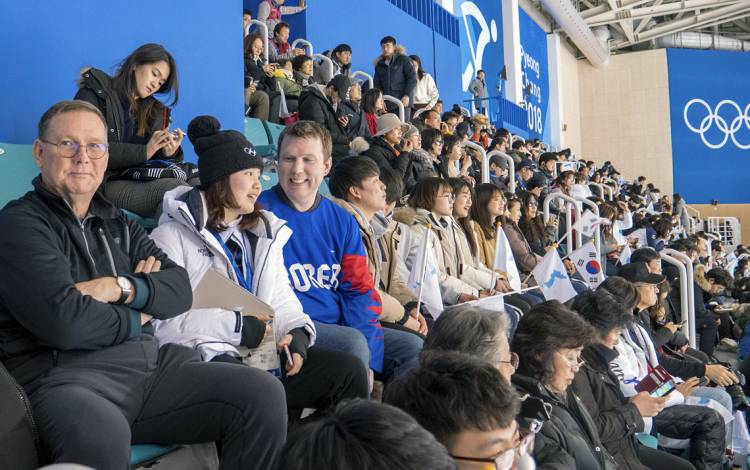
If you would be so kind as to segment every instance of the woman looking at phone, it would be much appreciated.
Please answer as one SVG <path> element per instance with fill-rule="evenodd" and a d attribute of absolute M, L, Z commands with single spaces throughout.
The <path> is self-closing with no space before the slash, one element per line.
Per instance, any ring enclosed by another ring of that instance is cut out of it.
<path fill-rule="evenodd" d="M 134 51 L 123 60 L 112 76 L 96 68 L 85 68 L 81 73 L 78 91 L 74 98 L 89 102 L 98 108 L 106 118 L 108 130 L 109 154 L 106 178 L 103 187 L 104 195 L 117 206 L 146 217 L 152 217 L 160 206 L 164 193 L 185 183 L 186 175 L 181 169 L 177 172 L 161 172 L 160 176 L 155 179 L 144 169 L 151 166 L 174 170 L 175 164 L 156 165 L 155 161 L 166 160 L 173 164 L 181 162 L 183 154 L 181 147 L 184 134 L 179 128 L 170 132 L 171 108 L 177 103 L 179 96 L 178 74 L 175 61 L 171 54 L 158 44 L 145 44 Z M 154 94 L 171 94 L 172 98 L 168 105 L 155 98 Z M 163 177 L 174 174 L 179 177 Z"/>

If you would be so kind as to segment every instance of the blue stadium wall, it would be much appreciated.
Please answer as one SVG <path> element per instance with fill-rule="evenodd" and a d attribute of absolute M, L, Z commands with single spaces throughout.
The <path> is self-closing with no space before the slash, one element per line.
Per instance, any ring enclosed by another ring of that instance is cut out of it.
<path fill-rule="evenodd" d="M 26 0 L 22 1 L 3 1 L 0 12 L 0 63 L 3 68 L 0 95 L 0 142 L 30 144 L 36 136 L 36 124 L 41 115 L 52 103 L 75 96 L 80 68 L 92 66 L 109 71 L 137 46 L 149 42 L 162 43 L 176 58 L 180 77 L 180 99 L 173 116 L 175 126 L 185 130 L 190 119 L 198 114 L 211 114 L 217 116 L 225 128 L 243 129 L 243 72 L 242 51 L 241 0 L 225 0 L 208 2 L 201 0 L 186 0 L 155 3 L 147 0 L 130 0 L 126 2 L 87 0 Z M 183 146 L 189 159 L 195 159 L 191 144 Z"/>
<path fill-rule="evenodd" d="M 681 193 L 689 203 L 709 204 L 713 198 L 724 204 L 741 204 L 750 203 L 750 185 L 747 180 L 750 173 L 750 73 L 750 54 L 737 52 L 678 49 L 668 49 L 667 54 L 673 162 L 674 191 Z"/>

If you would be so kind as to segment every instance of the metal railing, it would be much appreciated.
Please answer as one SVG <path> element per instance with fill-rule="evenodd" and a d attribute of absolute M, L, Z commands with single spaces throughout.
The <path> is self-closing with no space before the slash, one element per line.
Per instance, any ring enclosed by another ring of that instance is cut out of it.
<path fill-rule="evenodd" d="M 694 288 L 693 265 L 692 260 L 685 254 L 669 248 L 665 248 L 659 253 L 663 260 L 665 255 L 674 261 L 678 261 L 683 267 L 677 266 L 680 271 L 681 287 L 681 298 L 683 301 L 681 305 L 681 309 L 683 316 L 682 320 L 688 320 L 688 333 L 687 335 L 690 347 L 696 348 L 695 302 Z M 682 289 L 683 269 L 686 286 L 685 290 L 687 294 L 687 311 L 685 313 L 684 300 L 682 294 Z M 687 319 L 684 317 L 687 312 Z M 668 260 L 670 264 L 674 263 Z"/>
<path fill-rule="evenodd" d="M 468 141 L 463 144 L 481 153 L 482 158 L 481 175 L 481 183 L 490 183 L 489 174 L 489 162 L 488 155 L 485 150 L 482 146 L 476 143 L 471 141 Z"/>
<path fill-rule="evenodd" d="M 734 250 L 737 245 L 741 243 L 741 226 L 738 218 L 734 217 L 708 217 L 707 231 L 717 233 L 719 236 L 721 241 L 726 245 L 728 249 Z"/>
<path fill-rule="evenodd" d="M 599 192 L 598 198 L 599 197 L 604 200 L 607 200 L 607 197 L 605 193 L 604 187 L 605 186 L 599 183 L 589 182 L 588 185 L 590 190 L 592 186 L 597 188 Z"/>
<path fill-rule="evenodd" d="M 315 55 L 314 50 L 312 43 L 306 40 L 307 39 L 298 38 L 293 41 L 291 45 L 291 49 L 297 48 L 297 44 L 301 44 L 309 49 L 309 52 L 306 54 L 311 57 Z"/>
<path fill-rule="evenodd" d="M 312 56 L 313 59 L 320 59 L 322 63 L 326 63 L 328 67 L 329 72 L 326 77 L 326 84 L 331 81 L 334 75 L 333 72 L 334 68 L 332 60 L 328 56 L 319 53 Z"/>
<path fill-rule="evenodd" d="M 561 193 L 552 192 L 548 194 L 543 203 L 544 217 L 545 224 L 549 221 L 550 215 L 550 206 L 553 200 L 558 199 L 565 201 L 563 208 L 566 214 L 566 233 L 565 237 L 567 241 L 567 253 L 569 254 L 573 251 L 572 234 L 572 220 L 570 212 L 571 207 L 575 211 L 576 219 L 577 221 L 581 216 L 581 208 L 577 200 L 571 197 Z M 576 232 L 576 246 L 581 246 L 582 239 L 581 232 Z"/>
<path fill-rule="evenodd" d="M 383 95 L 383 100 L 389 102 L 396 104 L 398 108 L 399 112 L 399 117 L 402 123 L 406 122 L 405 121 L 405 108 L 401 100 L 390 95 Z"/>
<path fill-rule="evenodd" d="M 269 42 L 268 27 L 266 23 L 260 20 L 253 19 L 249 23 L 245 28 L 245 36 L 247 36 L 249 32 L 251 25 L 257 25 L 262 32 L 261 36 L 263 41 L 263 55 L 265 63 L 267 64 L 269 60 Z"/>
<path fill-rule="evenodd" d="M 498 150 L 493 150 L 485 154 L 488 162 L 488 168 L 489 166 L 489 161 L 493 156 L 497 155 L 504 159 L 508 165 L 508 169 L 509 181 L 508 188 L 511 193 L 515 193 L 516 188 L 515 171 L 515 163 L 512 157 Z M 488 173 L 489 176 L 489 170 Z"/>
<path fill-rule="evenodd" d="M 350 78 L 355 78 L 359 76 L 361 76 L 367 79 L 369 85 L 369 89 L 374 87 L 373 82 L 374 84 L 373 78 L 369 73 L 362 71 L 356 71 L 350 74 Z"/>

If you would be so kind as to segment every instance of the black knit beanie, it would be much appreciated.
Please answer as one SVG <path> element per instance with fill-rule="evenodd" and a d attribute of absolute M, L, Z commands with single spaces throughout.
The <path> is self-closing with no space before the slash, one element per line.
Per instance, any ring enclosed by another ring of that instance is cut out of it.
<path fill-rule="evenodd" d="M 257 153 L 254 147 L 241 132 L 233 130 L 220 131 L 220 122 L 213 116 L 199 116 L 190 121 L 187 134 L 198 156 L 198 165 L 200 181 L 202 189 L 207 189 L 217 181 L 236 172 L 251 168 L 257 168 L 263 171 L 263 160 Z"/>

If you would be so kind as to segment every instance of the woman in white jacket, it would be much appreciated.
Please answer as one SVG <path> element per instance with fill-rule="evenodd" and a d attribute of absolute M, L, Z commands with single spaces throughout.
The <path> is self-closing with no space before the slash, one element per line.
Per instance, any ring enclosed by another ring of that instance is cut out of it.
<path fill-rule="evenodd" d="M 303 408 L 323 409 L 345 398 L 368 397 L 366 367 L 354 355 L 314 346 L 316 332 L 313 322 L 304 312 L 290 285 L 284 265 L 282 249 L 292 233 L 283 220 L 257 207 L 255 202 L 261 190 L 260 179 L 263 163 L 253 147 L 240 132 L 219 130 L 219 122 L 211 116 L 200 116 L 190 123 L 188 135 L 199 157 L 200 188 L 181 187 L 165 195 L 159 226 L 150 234 L 156 244 L 174 261 L 185 268 L 194 290 L 208 270 L 214 270 L 246 289 L 274 309 L 273 325 L 246 312 L 226 310 L 221 308 L 194 309 L 172 319 L 155 323 L 155 334 L 161 343 L 176 343 L 199 349 L 205 361 L 226 362 L 241 362 L 243 357 L 240 351 L 251 350 L 272 339 L 280 353 L 281 379 L 285 386 L 290 419 L 298 418 Z"/>
<path fill-rule="evenodd" d="M 436 104 L 439 98 L 439 91 L 432 76 L 423 70 L 420 58 L 416 55 L 411 55 L 410 58 L 414 67 L 417 78 L 417 84 L 414 93 L 414 106 L 415 111 L 423 108 L 432 109 Z"/>

